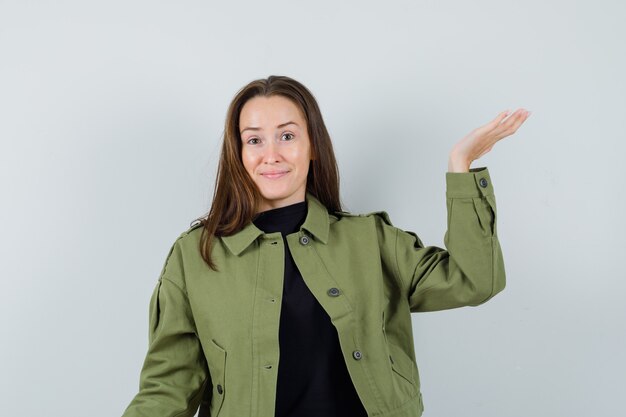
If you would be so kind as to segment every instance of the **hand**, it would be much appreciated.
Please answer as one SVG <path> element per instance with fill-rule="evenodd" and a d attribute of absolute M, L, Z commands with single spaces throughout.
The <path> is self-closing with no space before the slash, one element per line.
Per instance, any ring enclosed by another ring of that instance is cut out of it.
<path fill-rule="evenodd" d="M 470 163 L 479 158 L 489 151 L 498 140 L 511 135 L 516 132 L 520 125 L 530 116 L 530 112 L 524 109 L 518 109 L 507 118 L 508 112 L 501 112 L 495 119 L 483 126 L 474 129 L 454 146 L 450 153 L 449 164 L 449 171 L 456 172 L 467 172 L 463 167 L 469 167 Z"/>

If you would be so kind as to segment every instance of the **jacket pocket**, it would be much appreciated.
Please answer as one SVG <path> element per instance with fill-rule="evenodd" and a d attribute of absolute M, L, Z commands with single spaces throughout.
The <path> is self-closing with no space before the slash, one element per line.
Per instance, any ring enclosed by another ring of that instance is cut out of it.
<path fill-rule="evenodd" d="M 383 325 L 382 330 L 388 350 L 389 355 L 388 355 L 392 371 L 403 380 L 401 384 L 408 388 L 408 393 L 412 396 L 417 390 L 413 372 L 414 366 L 413 362 L 400 347 L 388 340 L 385 329 L 384 310 L 383 312 Z M 410 386 L 406 386 L 407 382 Z"/>
<path fill-rule="evenodd" d="M 410 358 L 408 358 L 401 348 L 394 344 L 388 341 L 388 345 L 390 353 L 390 359 L 392 368 L 397 374 L 403 378 L 415 388 L 415 384 L 413 376 L 413 364 Z"/>
<path fill-rule="evenodd" d="M 212 417 L 217 417 L 221 409 L 227 390 L 225 382 L 225 375 L 227 352 L 212 339 L 210 339 L 208 344 L 206 357 L 208 364 L 211 382 L 212 382 L 212 392 L 209 409 L 209 415 Z"/>

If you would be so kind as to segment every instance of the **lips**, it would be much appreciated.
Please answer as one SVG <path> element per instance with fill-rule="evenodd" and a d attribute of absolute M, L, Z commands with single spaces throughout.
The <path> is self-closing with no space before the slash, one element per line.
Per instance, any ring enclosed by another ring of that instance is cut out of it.
<path fill-rule="evenodd" d="M 279 178 L 287 174 L 290 171 L 274 171 L 270 172 L 262 173 L 263 176 L 269 179 L 274 179 Z"/>

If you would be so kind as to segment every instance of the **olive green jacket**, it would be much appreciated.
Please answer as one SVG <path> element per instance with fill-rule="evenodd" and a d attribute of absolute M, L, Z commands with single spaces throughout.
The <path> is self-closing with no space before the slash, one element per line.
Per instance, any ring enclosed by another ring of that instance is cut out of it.
<path fill-rule="evenodd" d="M 480 305 L 505 288 L 505 273 L 503 259 L 496 231 L 496 202 L 488 170 L 481 166 L 464 173 L 446 172 L 447 228 L 444 239 L 447 250 L 434 246 L 425 246 L 415 233 L 393 226 L 387 213 L 382 211 L 367 214 L 331 213 L 310 193 L 306 194 L 308 213 L 299 231 L 286 236 L 291 254 L 306 284 L 329 316 L 338 333 L 341 348 L 351 379 L 369 416 L 390 417 L 419 417 L 423 409 L 418 371 L 415 358 L 411 313 Z M 198 245 L 201 228 L 195 225 L 184 232 L 173 243 L 151 298 L 149 312 L 149 345 L 140 376 L 139 390 L 124 412 L 123 417 L 158 417 L 193 416 L 200 406 L 200 416 L 223 417 L 274 417 L 279 360 L 279 321 L 283 288 L 285 247 L 281 232 L 264 233 L 251 223 L 232 236 L 214 238 L 213 255 L 220 272 L 209 269 L 200 256 Z"/>

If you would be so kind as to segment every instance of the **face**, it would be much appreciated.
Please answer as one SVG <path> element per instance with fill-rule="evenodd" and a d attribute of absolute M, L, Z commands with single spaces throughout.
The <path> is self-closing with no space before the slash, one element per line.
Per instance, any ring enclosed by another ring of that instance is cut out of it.
<path fill-rule="evenodd" d="M 247 101 L 241 110 L 239 123 L 242 146 L 242 161 L 246 170 L 265 198 L 260 211 L 267 210 L 301 202 L 305 200 L 307 174 L 311 157 L 310 142 L 304 117 L 297 105 L 287 98 L 280 96 L 263 97 L 257 96 Z"/>

